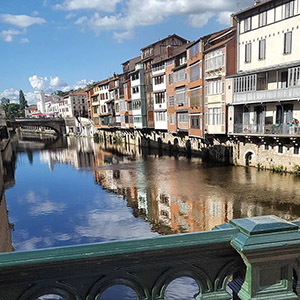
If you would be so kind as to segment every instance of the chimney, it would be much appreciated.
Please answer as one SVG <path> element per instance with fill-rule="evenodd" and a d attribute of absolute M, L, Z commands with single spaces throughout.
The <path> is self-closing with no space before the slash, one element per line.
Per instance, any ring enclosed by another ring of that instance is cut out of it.
<path fill-rule="evenodd" d="M 255 0 L 254 1 L 254 6 L 255 6 L 261 3 L 263 1 Z"/>
<path fill-rule="evenodd" d="M 231 14 L 230 19 L 230 27 L 235 27 L 237 24 L 237 22 L 234 16 L 234 14 Z"/>
<path fill-rule="evenodd" d="M 173 52 L 172 46 L 170 45 L 168 45 L 166 51 L 167 49 L 167 57 L 171 57 Z"/>

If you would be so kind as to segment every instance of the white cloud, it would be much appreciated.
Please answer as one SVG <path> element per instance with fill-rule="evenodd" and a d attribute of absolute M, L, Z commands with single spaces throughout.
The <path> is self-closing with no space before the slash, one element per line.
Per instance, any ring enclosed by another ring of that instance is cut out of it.
<path fill-rule="evenodd" d="M 68 13 L 70 14 L 67 14 L 65 18 L 68 20 L 69 19 L 77 17 L 76 16 L 76 14 L 72 12 Z"/>
<path fill-rule="evenodd" d="M 133 37 L 133 32 L 131 31 L 126 31 L 124 32 L 114 32 L 113 36 L 115 40 L 119 43 L 122 43 L 124 39 L 132 39 Z"/>
<path fill-rule="evenodd" d="M 13 37 L 16 35 L 22 34 L 21 33 L 21 32 L 17 30 L 4 30 L 0 33 L 0 37 L 6 42 L 11 42 L 13 41 Z"/>
<path fill-rule="evenodd" d="M 17 15 L 5 14 L 1 14 L 0 17 L 1 22 L 13 25 L 18 27 L 25 28 L 35 24 L 42 24 L 46 22 L 45 19 L 38 17 L 33 17 L 25 15 Z"/>
<path fill-rule="evenodd" d="M 7 98 L 11 100 L 11 102 L 17 102 L 19 97 L 19 91 L 12 88 L 4 90 L 1 94 L 0 92 L 0 100 L 3 97 Z"/>
<path fill-rule="evenodd" d="M 32 75 L 34 76 L 29 77 L 29 81 L 33 89 L 38 90 L 44 90 L 45 93 L 51 93 L 57 90 L 68 91 L 73 89 L 69 86 L 62 80 L 58 77 L 49 77 L 51 78 L 45 77 L 40 77 L 36 75 Z"/>
<path fill-rule="evenodd" d="M 233 12 L 225 11 L 220 13 L 219 13 L 217 17 L 217 21 L 221 24 L 225 25 L 229 25 L 230 23 L 230 16 L 232 13 Z"/>
<path fill-rule="evenodd" d="M 216 17 L 217 22 L 223 25 L 229 23 L 229 18 L 230 12 L 238 11 L 241 6 L 244 7 L 252 5 L 253 0 L 245 0 L 238 6 L 236 1 L 220 0 L 209 1 L 205 0 L 123 0 L 124 8 L 121 12 L 116 10 L 110 14 L 104 15 L 97 12 L 90 16 L 82 16 L 75 21 L 75 24 L 83 26 L 92 30 L 97 34 L 105 30 L 115 30 L 114 37 L 119 43 L 124 39 L 132 38 L 133 29 L 137 27 L 154 25 L 163 22 L 167 17 L 178 15 L 183 15 L 187 17 L 187 22 L 190 26 L 199 28 L 205 25 L 211 18 Z M 97 6 L 101 1 L 80 1 L 85 10 L 91 2 L 101 10 L 101 6 Z M 70 0 L 63 2 L 66 8 L 67 3 L 75 7 L 75 1 L 77 5 L 79 1 Z M 80 10 L 80 5 L 76 6 Z"/>
<path fill-rule="evenodd" d="M 29 43 L 29 39 L 27 38 L 22 38 L 20 41 L 20 43 Z"/>
<path fill-rule="evenodd" d="M 73 85 L 73 89 L 75 90 L 84 88 L 89 84 L 93 83 L 93 80 L 88 81 L 87 79 L 83 79 L 81 80 L 80 80 L 74 83 L 76 84 Z"/>
<path fill-rule="evenodd" d="M 121 2 L 121 0 L 64 0 L 62 3 L 54 6 L 56 9 L 71 10 L 97 10 L 101 11 L 110 12 L 114 11 L 117 4 Z"/>

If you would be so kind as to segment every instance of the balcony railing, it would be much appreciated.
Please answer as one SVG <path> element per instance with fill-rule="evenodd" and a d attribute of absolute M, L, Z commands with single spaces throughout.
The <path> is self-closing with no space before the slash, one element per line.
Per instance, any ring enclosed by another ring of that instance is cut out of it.
<path fill-rule="evenodd" d="M 295 136 L 299 136 L 300 134 L 300 127 L 299 125 L 289 124 L 284 124 L 278 125 L 274 124 L 268 125 L 239 124 L 235 124 L 234 127 L 234 133 L 239 134 L 254 134 L 275 135 L 280 135 Z"/>
<path fill-rule="evenodd" d="M 295 87 L 286 88 L 280 89 L 268 90 L 254 91 L 235 93 L 234 94 L 233 99 L 233 103 L 235 104 L 239 104 L 260 102 L 270 102 L 272 101 L 300 99 L 300 85 Z"/>
<path fill-rule="evenodd" d="M 194 279 L 200 289 L 195 299 L 225 300 L 234 299 L 298 299 L 296 289 L 300 272 L 299 255 L 300 239 L 299 222 L 288 222 L 273 216 L 267 216 L 247 219 L 232 220 L 229 224 L 217 226 L 214 231 L 189 234 L 168 236 L 145 239 L 47 249 L 41 250 L 0 254 L 0 299 L 23 300 L 50 299 L 55 299 L 82 300 L 86 299 L 91 300 L 99 299 L 109 287 L 122 285 L 131 288 L 136 294 L 136 300 L 165 300 L 165 292 L 170 283 L 177 278 L 188 277 Z M 173 291 L 180 295 L 181 290 Z"/>

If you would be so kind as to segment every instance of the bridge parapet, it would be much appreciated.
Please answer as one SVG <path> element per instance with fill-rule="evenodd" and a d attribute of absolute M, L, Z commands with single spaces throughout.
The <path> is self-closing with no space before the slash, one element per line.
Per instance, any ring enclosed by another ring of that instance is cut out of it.
<path fill-rule="evenodd" d="M 136 292 L 138 299 L 165 299 L 165 292 L 169 284 L 178 277 L 189 277 L 195 280 L 199 288 L 199 293 L 194 299 L 212 299 L 216 300 L 243 299 L 299 299 L 293 290 L 299 271 L 297 260 L 300 254 L 299 249 L 300 243 L 299 222 L 291 223 L 272 216 L 247 219 L 234 220 L 229 223 L 217 227 L 213 231 L 136 240 L 66 247 L 23 252 L 0 254 L 0 300 L 36 300 L 40 297 L 49 294 L 57 295 L 66 300 L 100 300 L 104 291 L 114 285 L 126 285 Z M 227 283 L 236 293 L 233 297 L 228 290 Z"/>

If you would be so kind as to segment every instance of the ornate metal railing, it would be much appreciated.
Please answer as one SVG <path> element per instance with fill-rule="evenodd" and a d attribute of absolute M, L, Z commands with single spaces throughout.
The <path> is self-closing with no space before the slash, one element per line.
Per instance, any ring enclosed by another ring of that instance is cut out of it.
<path fill-rule="evenodd" d="M 299 222 L 291 223 L 271 216 L 248 219 L 233 220 L 228 224 L 221 225 L 209 232 L 161 237 L 155 238 L 108 243 L 76 246 L 25 252 L 17 252 L 0 255 L 0 300 L 30 300 L 45 299 L 46 295 L 56 295 L 54 299 L 79 300 L 100 300 L 104 291 L 113 285 L 126 285 L 136 292 L 137 299 L 165 299 L 165 290 L 174 279 L 182 277 L 192 277 L 199 286 L 199 292 L 195 299 L 212 299 L 216 300 L 235 299 L 299 299 L 295 292 L 297 279 L 300 274 L 297 260 L 299 256 L 300 241 Z M 234 291 L 233 296 L 229 291 L 228 284 Z"/>

